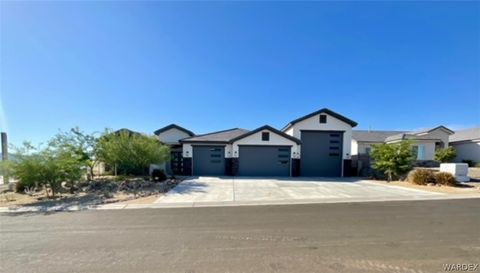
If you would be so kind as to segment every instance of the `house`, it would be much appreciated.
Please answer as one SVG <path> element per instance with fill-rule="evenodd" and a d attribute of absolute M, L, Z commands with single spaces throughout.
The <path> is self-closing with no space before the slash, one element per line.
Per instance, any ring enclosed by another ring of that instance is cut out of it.
<path fill-rule="evenodd" d="M 342 176 L 347 173 L 347 169 L 350 165 L 352 129 L 357 123 L 331 110 L 324 108 L 289 122 L 281 131 L 266 124 L 251 131 L 239 128 L 235 128 L 199 135 L 188 134 L 188 130 L 171 125 L 158 130 L 154 133 L 159 137 L 160 141 L 165 142 L 166 136 L 171 136 L 171 145 L 173 144 L 181 155 L 182 166 L 181 171 L 184 175 L 211 175 L 215 176 L 228 175 L 255 176 Z M 187 137 L 181 139 L 182 134 Z"/>
<path fill-rule="evenodd" d="M 353 165 L 358 168 L 367 167 L 369 164 L 369 159 L 368 155 L 371 150 L 373 144 L 388 143 L 386 144 L 397 143 L 403 140 L 409 140 L 413 142 L 413 149 L 416 156 L 416 166 L 437 166 L 438 162 L 434 161 L 435 151 L 441 148 L 445 148 L 449 146 L 449 136 L 453 134 L 454 132 L 444 126 L 438 126 L 433 128 L 422 130 L 409 132 L 403 131 L 381 131 L 359 130 L 353 131 L 352 142 Z M 357 162 L 363 162 L 361 163 L 357 165 Z"/>
<path fill-rule="evenodd" d="M 453 162 L 472 161 L 479 164 L 480 160 L 480 127 L 476 128 L 471 128 L 469 129 L 456 131 L 454 134 L 449 136 L 449 142 L 451 146 L 455 149 L 457 154 Z"/>
<path fill-rule="evenodd" d="M 171 124 L 155 131 L 154 133 L 161 143 L 170 146 L 170 161 L 165 163 L 166 164 L 152 166 L 151 168 L 160 168 L 165 170 L 169 174 L 179 175 L 184 173 L 183 166 L 182 145 L 179 141 L 182 139 L 194 136 L 195 135 L 193 132 L 175 124 Z"/>
<path fill-rule="evenodd" d="M 448 147 L 449 143 L 449 136 L 453 134 L 453 131 L 443 126 L 437 126 L 437 127 L 429 129 L 411 132 L 402 133 L 390 136 L 385 139 L 385 143 L 395 143 L 399 142 L 403 140 L 409 140 L 413 142 L 413 148 L 416 155 L 417 165 L 423 165 L 422 162 L 427 164 L 434 160 L 436 150 Z"/>

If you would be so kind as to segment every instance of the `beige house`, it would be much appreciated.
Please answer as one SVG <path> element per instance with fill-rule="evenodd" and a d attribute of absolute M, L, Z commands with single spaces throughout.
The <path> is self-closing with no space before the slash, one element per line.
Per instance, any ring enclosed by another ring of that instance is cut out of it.
<path fill-rule="evenodd" d="M 416 165 L 423 166 L 434 166 L 438 165 L 438 162 L 434 161 L 435 151 L 441 148 L 445 148 L 449 146 L 449 138 L 454 132 L 444 126 L 439 126 L 434 128 L 411 132 L 403 131 L 386 131 L 354 130 L 352 133 L 352 157 L 354 161 L 354 165 L 357 166 L 357 162 L 361 161 L 360 165 L 366 166 L 369 165 L 369 159 L 368 154 L 370 153 L 373 144 L 390 143 L 397 143 L 403 140 L 409 140 L 413 142 L 413 149 L 416 156 Z"/>
<path fill-rule="evenodd" d="M 473 128 L 462 130 L 456 131 L 455 134 L 449 136 L 449 142 L 451 146 L 455 149 L 457 154 L 454 160 L 455 162 L 472 161 L 475 163 L 480 163 L 480 127 L 478 128 Z"/>

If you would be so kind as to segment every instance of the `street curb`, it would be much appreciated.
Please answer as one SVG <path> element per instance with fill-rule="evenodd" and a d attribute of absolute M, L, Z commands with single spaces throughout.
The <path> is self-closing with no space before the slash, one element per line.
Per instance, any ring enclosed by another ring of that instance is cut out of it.
<path fill-rule="evenodd" d="M 480 199 L 480 196 L 476 195 L 472 196 L 449 196 L 441 195 L 439 196 L 426 196 L 411 198 L 402 197 L 398 198 L 387 197 L 383 198 L 357 198 L 347 199 L 343 198 L 325 199 L 314 199 L 271 201 L 235 201 L 213 202 L 197 202 L 175 203 L 163 203 L 141 204 L 109 204 L 101 205 L 79 206 L 78 205 L 66 207 L 57 206 L 53 207 L 41 207 L 37 206 L 12 208 L 4 207 L 0 207 L 0 213 L 20 213 L 37 212 L 46 213 L 51 212 L 74 211 L 99 210 L 112 210 L 135 209 L 155 209 L 178 208 L 190 208 L 213 207 L 226 207 L 249 206 L 265 206 L 288 205 L 324 204 L 355 203 L 403 201 L 418 201 L 441 200 L 474 199 Z"/>

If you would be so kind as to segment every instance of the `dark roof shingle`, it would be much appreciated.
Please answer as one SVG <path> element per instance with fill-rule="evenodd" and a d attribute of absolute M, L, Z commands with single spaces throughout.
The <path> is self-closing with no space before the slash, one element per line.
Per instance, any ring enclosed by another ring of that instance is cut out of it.
<path fill-rule="evenodd" d="M 239 128 L 234 128 L 226 130 L 225 130 L 191 137 L 180 140 L 181 143 L 204 142 L 208 142 L 227 143 L 231 141 L 233 139 L 244 134 L 249 132 L 248 130 Z"/>
<path fill-rule="evenodd" d="M 381 131 L 361 130 L 353 130 L 352 133 L 352 138 L 357 141 L 364 142 L 383 142 L 385 141 L 387 137 L 394 135 L 400 134 L 405 132 L 401 131 Z"/>

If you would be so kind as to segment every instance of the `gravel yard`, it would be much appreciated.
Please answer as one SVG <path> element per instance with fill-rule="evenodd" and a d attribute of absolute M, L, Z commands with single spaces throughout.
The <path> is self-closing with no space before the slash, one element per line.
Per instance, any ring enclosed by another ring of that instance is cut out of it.
<path fill-rule="evenodd" d="M 56 206 L 60 205 L 67 206 L 80 205 L 85 206 L 121 202 L 127 202 L 135 200 L 136 203 L 143 202 L 148 202 L 144 200 L 156 199 L 178 184 L 180 180 L 171 179 L 161 182 L 152 181 L 141 178 L 129 178 L 116 181 L 111 177 L 106 177 L 97 179 L 92 181 L 81 183 L 76 191 L 72 194 L 65 190 L 60 193 L 54 198 L 47 198 L 44 190 L 38 190 L 31 194 L 22 193 L 18 193 L 10 191 L 3 191 L 0 195 L 0 207 L 37 206 Z"/>

